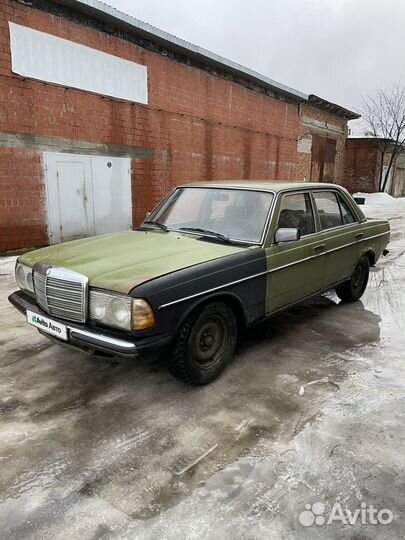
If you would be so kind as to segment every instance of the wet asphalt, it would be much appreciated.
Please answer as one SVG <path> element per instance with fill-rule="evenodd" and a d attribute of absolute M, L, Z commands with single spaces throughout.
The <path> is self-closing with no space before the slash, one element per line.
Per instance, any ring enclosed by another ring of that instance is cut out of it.
<path fill-rule="evenodd" d="M 115 364 L 56 346 L 26 324 L 23 317 L 8 304 L 7 295 L 15 289 L 11 259 L 0 261 L 0 307 L 1 311 L 0 360 L 0 540 L 34 539 L 89 540 L 104 539 L 205 540 L 306 539 L 405 539 L 405 202 L 367 208 L 368 215 L 389 218 L 393 230 L 390 254 L 371 271 L 369 286 L 362 300 L 354 304 L 341 304 L 332 292 L 275 317 L 241 337 L 234 361 L 219 380 L 201 389 L 184 385 L 170 377 L 162 360 Z M 345 511 L 367 510 L 370 506 L 385 511 L 376 522 L 363 512 L 351 525 Z"/>

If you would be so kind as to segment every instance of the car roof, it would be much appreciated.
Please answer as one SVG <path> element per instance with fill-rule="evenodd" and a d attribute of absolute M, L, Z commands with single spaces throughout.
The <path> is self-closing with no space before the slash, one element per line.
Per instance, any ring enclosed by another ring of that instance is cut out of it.
<path fill-rule="evenodd" d="M 297 182 L 278 180 L 223 180 L 219 181 L 197 182 L 183 184 L 178 187 L 196 187 L 219 188 L 231 188 L 248 189 L 275 192 L 279 192 L 288 189 L 305 189 L 334 188 L 338 188 L 342 189 L 341 186 L 329 183 L 301 182 Z"/>

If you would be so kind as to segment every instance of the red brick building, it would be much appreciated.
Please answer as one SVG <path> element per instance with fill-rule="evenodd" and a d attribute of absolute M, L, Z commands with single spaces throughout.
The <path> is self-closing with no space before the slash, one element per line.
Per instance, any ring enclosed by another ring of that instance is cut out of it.
<path fill-rule="evenodd" d="M 379 191 L 381 172 L 384 179 L 385 174 L 392 157 L 392 147 L 387 139 L 377 139 L 374 137 L 353 137 L 346 140 L 346 155 L 344 177 L 343 185 L 352 193 L 359 192 L 371 193 Z M 405 151 L 400 153 L 395 157 L 389 173 L 388 180 L 385 189 L 386 192 L 396 197 L 401 197 L 405 196 Z M 384 156 L 381 148 L 385 148 Z"/>
<path fill-rule="evenodd" d="M 147 211 L 176 184 L 186 181 L 235 178 L 265 178 L 343 181 L 347 120 L 357 117 L 354 113 L 313 95 L 308 96 L 141 22 L 95 0 L 32 0 L 2 0 L 0 7 L 0 250 L 39 246 L 83 236 L 127 228 L 143 219 Z"/>

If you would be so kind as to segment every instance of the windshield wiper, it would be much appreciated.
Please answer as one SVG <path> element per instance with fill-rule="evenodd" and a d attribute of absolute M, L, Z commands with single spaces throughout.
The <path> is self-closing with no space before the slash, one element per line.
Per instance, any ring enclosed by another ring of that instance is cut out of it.
<path fill-rule="evenodd" d="M 167 226 L 162 223 L 161 223 L 157 221 L 149 220 L 147 220 L 142 223 L 145 224 L 155 225 L 159 228 L 166 232 L 170 231 L 169 230 Z"/>
<path fill-rule="evenodd" d="M 196 227 L 181 227 L 178 229 L 184 231 L 200 233 L 204 235 L 214 236 L 214 237 L 223 241 L 231 244 L 235 242 L 232 239 L 225 235 L 217 232 L 202 228 Z"/>

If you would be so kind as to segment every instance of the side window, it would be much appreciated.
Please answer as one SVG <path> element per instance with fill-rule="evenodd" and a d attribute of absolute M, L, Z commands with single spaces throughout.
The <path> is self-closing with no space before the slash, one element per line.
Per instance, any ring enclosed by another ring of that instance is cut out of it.
<path fill-rule="evenodd" d="M 283 198 L 277 228 L 299 228 L 302 237 L 315 232 L 314 219 L 310 198 L 308 193 L 301 193 L 297 194 L 285 195 Z"/>
<path fill-rule="evenodd" d="M 343 225 L 342 218 L 339 205 L 335 192 L 322 191 L 320 192 L 313 192 L 320 219 L 321 225 L 322 230 L 323 230 Z"/>
<path fill-rule="evenodd" d="M 338 197 L 343 221 L 344 224 L 349 224 L 354 223 L 357 221 L 352 212 L 352 211 L 344 199 L 339 195 Z"/>

